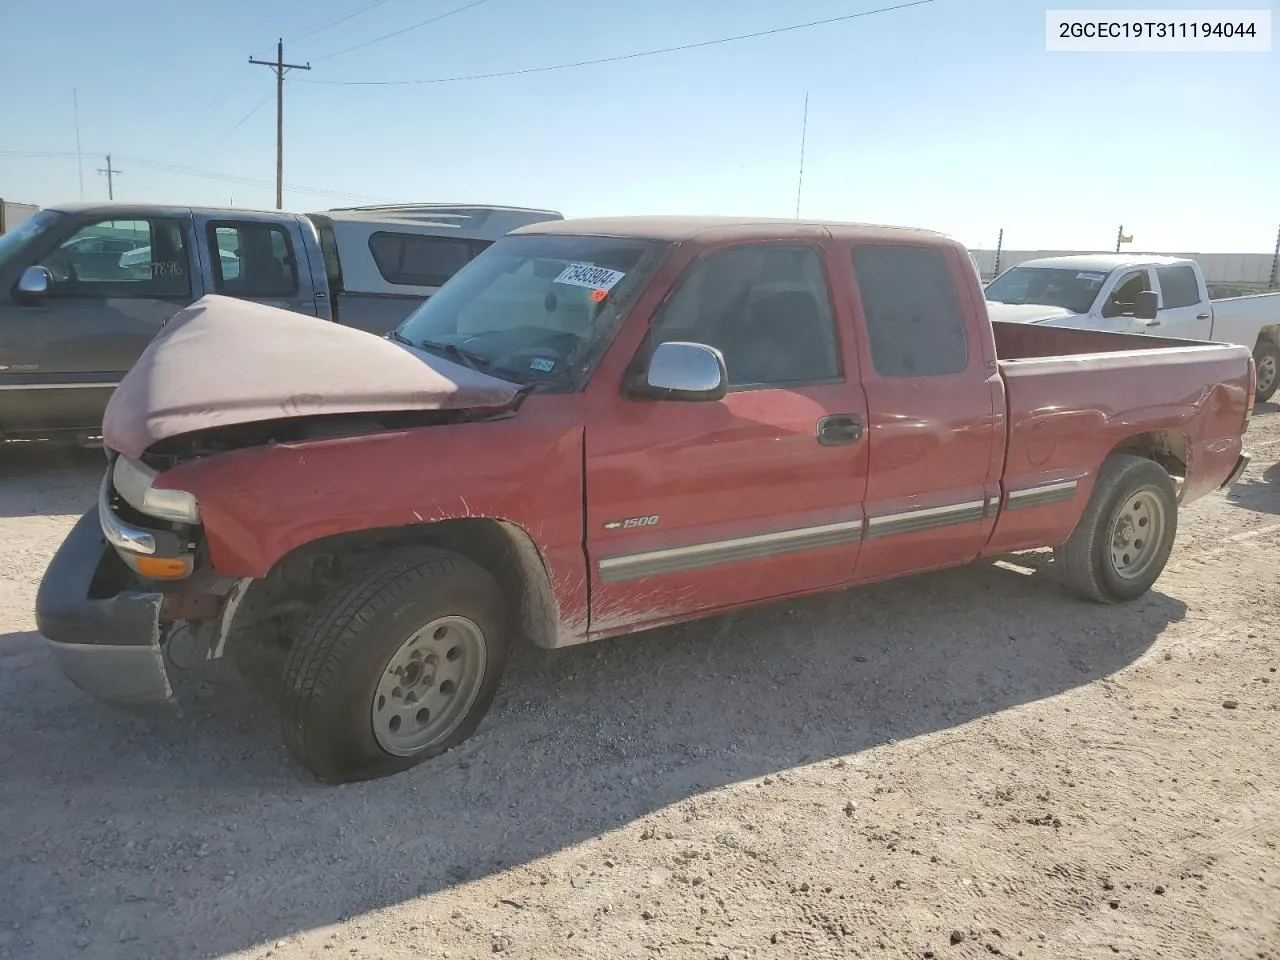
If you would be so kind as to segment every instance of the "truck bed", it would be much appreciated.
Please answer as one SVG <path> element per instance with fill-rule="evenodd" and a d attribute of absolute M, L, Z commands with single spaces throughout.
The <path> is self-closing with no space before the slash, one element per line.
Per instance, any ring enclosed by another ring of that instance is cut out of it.
<path fill-rule="evenodd" d="M 998 359 L 1002 362 L 1093 354 L 1151 350 L 1155 349 L 1198 346 L 1200 342 L 1140 334 L 1115 333 L 1076 328 L 1012 322 L 992 321 Z"/>
<path fill-rule="evenodd" d="M 1071 489 L 1074 497 L 1088 498 L 1095 477 L 1080 471 L 1080 464 L 1099 463 L 1107 453 L 1146 435 L 1175 461 L 1194 466 L 1181 490 L 1184 503 L 1210 493 L 1229 471 L 1241 452 L 1241 426 L 1245 416 L 1250 350 L 1242 346 L 996 321 L 993 326 L 1000 372 L 1005 386 L 1008 434 L 1004 482 L 1005 491 L 1047 486 Z M 989 548 L 998 551 L 1021 549 L 1033 543 L 1060 543 L 1070 534 L 1079 510 L 1012 510 L 1000 517 Z"/>

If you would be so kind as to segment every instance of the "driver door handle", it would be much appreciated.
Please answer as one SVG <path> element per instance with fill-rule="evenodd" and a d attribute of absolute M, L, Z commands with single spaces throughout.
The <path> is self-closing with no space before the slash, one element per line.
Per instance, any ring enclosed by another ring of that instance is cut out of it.
<path fill-rule="evenodd" d="M 863 434 L 863 424 L 861 418 L 855 414 L 827 415 L 817 421 L 816 436 L 819 444 L 826 446 L 842 445 L 854 443 L 860 440 Z"/>

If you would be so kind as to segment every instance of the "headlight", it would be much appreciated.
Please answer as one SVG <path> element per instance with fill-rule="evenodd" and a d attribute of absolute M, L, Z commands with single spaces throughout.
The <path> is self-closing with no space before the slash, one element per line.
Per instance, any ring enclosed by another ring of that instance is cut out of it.
<path fill-rule="evenodd" d="M 124 500 L 139 511 L 155 518 L 196 525 L 199 521 L 198 504 L 193 494 L 185 491 L 169 489 L 158 489 L 153 486 L 158 472 L 137 461 L 118 455 L 113 468 L 113 484 L 115 489 Z"/>

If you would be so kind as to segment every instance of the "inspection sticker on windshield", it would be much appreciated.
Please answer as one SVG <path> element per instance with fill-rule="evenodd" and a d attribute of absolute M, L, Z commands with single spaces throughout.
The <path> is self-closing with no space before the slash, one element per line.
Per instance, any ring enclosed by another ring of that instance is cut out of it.
<path fill-rule="evenodd" d="M 1088 280 L 1097 282 L 1101 282 L 1105 280 L 1105 274 L 1092 273 L 1088 272 L 1080 272 L 1076 274 L 1076 279 Z"/>
<path fill-rule="evenodd" d="M 542 372 L 549 372 L 553 371 L 556 364 L 555 360 L 547 358 L 535 358 L 530 361 L 529 368 L 535 370 Z"/>
<path fill-rule="evenodd" d="M 556 277 L 554 282 L 571 285 L 609 291 L 625 276 L 625 272 L 619 271 L 584 263 L 575 263 L 568 266 Z"/>

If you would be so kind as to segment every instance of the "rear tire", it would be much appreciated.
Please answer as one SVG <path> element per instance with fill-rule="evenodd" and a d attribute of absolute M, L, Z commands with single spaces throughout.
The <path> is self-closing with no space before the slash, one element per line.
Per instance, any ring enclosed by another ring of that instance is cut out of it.
<path fill-rule="evenodd" d="M 1085 512 L 1069 539 L 1055 550 L 1055 563 L 1067 588 L 1082 598 L 1101 603 L 1129 602 L 1147 593 L 1163 571 L 1177 535 L 1177 497 L 1173 480 L 1162 466 L 1146 458 L 1117 454 L 1105 459 Z"/>
<path fill-rule="evenodd" d="M 281 700 L 283 737 L 293 757 L 323 782 L 338 783 L 377 778 L 403 771 L 462 742 L 474 732 L 492 702 L 505 667 L 510 635 L 503 592 L 489 573 L 471 561 L 444 550 L 423 547 L 407 549 L 378 564 L 363 568 L 335 590 L 316 610 L 290 650 L 285 665 Z"/>
<path fill-rule="evenodd" d="M 1255 397 L 1257 403 L 1264 403 L 1270 400 L 1280 386 L 1280 344 L 1268 339 L 1260 339 L 1253 353 L 1257 375 L 1257 383 Z"/>

